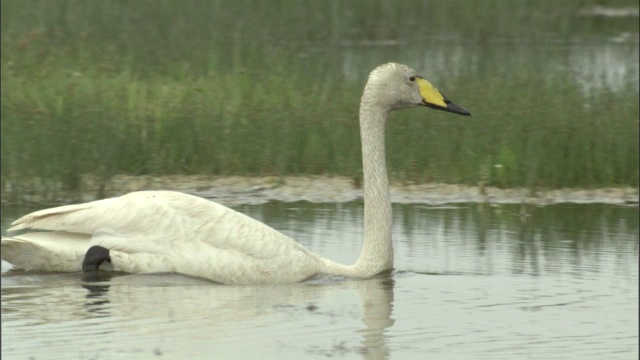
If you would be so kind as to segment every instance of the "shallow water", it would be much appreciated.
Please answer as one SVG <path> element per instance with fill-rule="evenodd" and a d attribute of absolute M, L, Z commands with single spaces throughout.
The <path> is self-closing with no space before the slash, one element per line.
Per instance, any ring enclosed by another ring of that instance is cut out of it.
<path fill-rule="evenodd" d="M 5 273 L 2 279 L 2 356 L 8 358 L 108 359 L 113 358 L 261 358 L 294 359 L 306 358 L 383 359 L 466 358 L 470 359 L 555 358 L 627 359 L 638 357 L 638 207 L 595 204 L 536 206 L 465 204 L 439 207 L 413 204 L 394 206 L 395 271 L 369 280 L 356 281 L 337 278 L 322 278 L 289 286 L 224 286 L 171 274 L 116 276 L 97 283 L 83 283 L 79 274 Z M 362 203 L 324 204 L 271 202 L 260 205 L 241 205 L 236 208 L 288 234 L 313 251 L 347 264 L 357 259 L 362 233 Z M 2 231 L 14 217 L 34 209 L 2 207 Z"/>

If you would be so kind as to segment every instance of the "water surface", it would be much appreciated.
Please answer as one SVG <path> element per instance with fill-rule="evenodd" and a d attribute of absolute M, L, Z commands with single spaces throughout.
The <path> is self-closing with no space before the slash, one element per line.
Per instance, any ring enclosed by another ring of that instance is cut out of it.
<path fill-rule="evenodd" d="M 301 284 L 277 286 L 224 286 L 171 274 L 118 276 L 96 283 L 83 283 L 79 274 L 5 273 L 2 279 L 2 356 L 8 358 L 200 358 L 258 358 L 289 359 L 334 357 L 348 359 L 410 359 L 439 358 L 485 359 L 542 358 L 630 359 L 638 357 L 638 207 L 594 204 L 541 206 L 468 204 L 441 206 L 413 205 L 394 205 L 395 271 L 369 280 L 356 281 L 337 278 L 319 278 Z M 354 262 L 360 250 L 362 231 L 362 203 L 324 204 L 271 202 L 260 205 L 241 205 L 236 208 L 288 234 L 313 251 L 342 263 Z M 9 221 L 32 208 L 4 207 L 2 213 L 3 234 Z"/>

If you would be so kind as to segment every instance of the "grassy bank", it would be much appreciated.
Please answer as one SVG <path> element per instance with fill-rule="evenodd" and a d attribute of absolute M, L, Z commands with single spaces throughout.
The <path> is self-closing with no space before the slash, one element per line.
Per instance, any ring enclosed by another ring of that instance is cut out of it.
<path fill-rule="evenodd" d="M 45 179 L 39 185 L 46 191 L 47 182 L 64 184 L 68 189 L 81 188 L 81 174 L 93 174 L 107 181 L 114 174 L 161 174 L 271 175 L 328 174 L 358 177 L 361 172 L 357 114 L 364 78 L 371 68 L 353 69 L 351 79 L 334 57 L 347 51 L 371 51 L 345 46 L 345 42 L 416 39 L 420 32 L 405 25 L 412 22 L 411 3 L 390 11 L 382 0 L 371 7 L 354 2 L 351 10 L 336 2 L 307 2 L 303 10 L 283 1 L 268 6 L 261 2 L 142 2 L 2 1 L 2 86 L 1 159 L 3 190 L 19 191 L 24 179 Z M 391 177 L 407 181 L 479 184 L 502 187 L 564 188 L 571 187 L 638 186 L 638 84 L 632 80 L 622 89 L 602 89 L 586 94 L 568 71 L 547 74 L 545 65 L 535 65 L 535 50 L 530 64 L 510 67 L 506 77 L 498 60 L 481 71 L 463 66 L 453 69 L 451 76 L 436 72 L 434 81 L 452 100 L 472 110 L 472 119 L 419 108 L 395 114 L 388 125 L 387 147 Z M 403 43 L 375 54 L 372 58 L 402 60 L 409 52 Z M 509 23 L 484 21 L 497 36 L 521 28 L 516 19 Z M 450 9 L 440 6 L 427 13 L 439 12 L 439 32 L 454 32 L 442 18 Z M 572 31 L 595 33 L 601 24 L 579 22 Z M 459 37 L 477 33 L 478 29 L 459 20 Z M 541 2 L 542 10 L 549 8 L 560 14 L 576 10 Z M 473 12 L 476 1 L 459 1 L 458 5 Z M 481 47 L 485 39 L 479 38 L 464 46 Z M 378 24 L 366 22 L 372 19 L 389 19 Z M 613 27 L 637 26 L 624 22 Z M 519 3 L 511 11 L 523 9 Z"/>

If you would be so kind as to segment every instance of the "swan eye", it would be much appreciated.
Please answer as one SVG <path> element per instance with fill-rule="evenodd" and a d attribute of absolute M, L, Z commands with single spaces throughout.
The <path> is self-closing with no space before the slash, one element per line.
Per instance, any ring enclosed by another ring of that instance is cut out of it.
<path fill-rule="evenodd" d="M 416 78 L 415 76 L 412 76 L 408 79 L 412 82 L 414 82 Z"/>

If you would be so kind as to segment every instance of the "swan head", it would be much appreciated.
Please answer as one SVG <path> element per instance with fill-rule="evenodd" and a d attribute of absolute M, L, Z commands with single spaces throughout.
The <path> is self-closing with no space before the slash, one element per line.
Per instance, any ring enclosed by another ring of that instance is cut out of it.
<path fill-rule="evenodd" d="M 376 105 L 388 111 L 419 106 L 425 106 L 440 110 L 467 116 L 471 115 L 469 111 L 463 107 L 452 102 L 439 92 L 440 91 L 429 82 L 422 77 L 414 70 L 408 66 L 396 63 L 387 63 L 376 68 L 370 73 L 367 84 L 364 92 L 362 101 L 372 105 Z"/>

